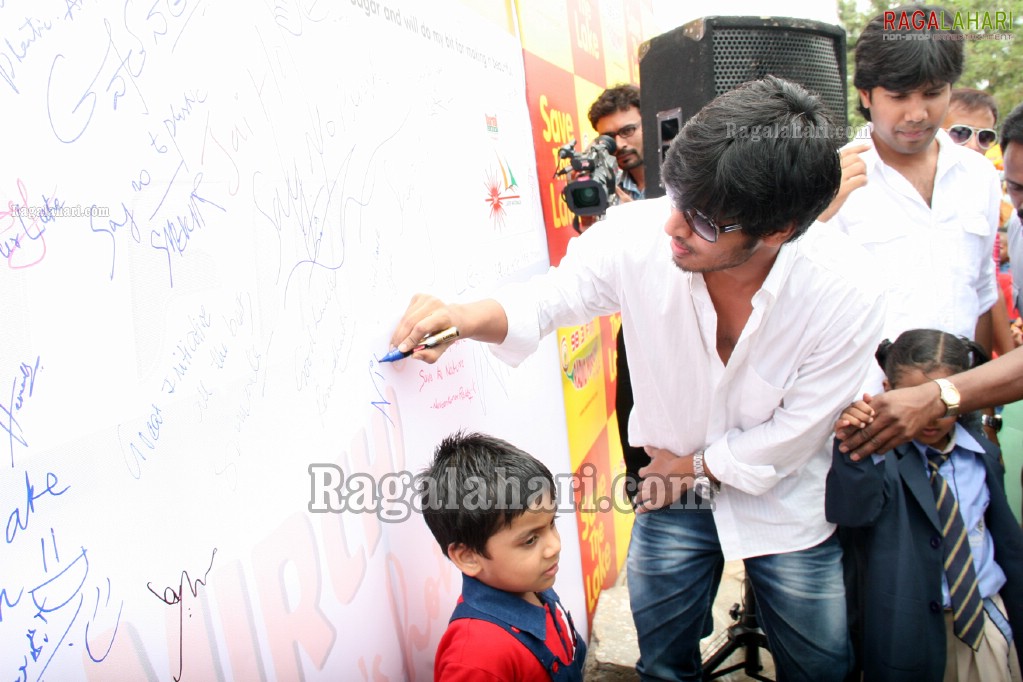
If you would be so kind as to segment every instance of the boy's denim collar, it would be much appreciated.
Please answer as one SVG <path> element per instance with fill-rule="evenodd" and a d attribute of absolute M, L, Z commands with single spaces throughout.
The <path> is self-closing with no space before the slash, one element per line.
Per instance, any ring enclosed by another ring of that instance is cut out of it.
<path fill-rule="evenodd" d="M 544 642 L 546 635 L 546 608 L 529 603 L 524 599 L 511 593 L 491 587 L 470 576 L 463 574 L 462 599 L 471 606 L 537 638 Z M 536 594 L 544 605 L 557 603 L 557 596 L 552 588 Z"/>

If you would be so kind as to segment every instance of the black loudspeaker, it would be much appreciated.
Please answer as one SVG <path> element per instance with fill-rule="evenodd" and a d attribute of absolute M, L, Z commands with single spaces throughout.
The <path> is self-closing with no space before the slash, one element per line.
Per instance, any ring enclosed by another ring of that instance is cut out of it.
<path fill-rule="evenodd" d="M 840 26 L 810 20 L 790 18 L 711 16 L 698 19 L 644 42 L 639 49 L 642 127 L 644 136 L 645 197 L 650 198 L 664 195 L 660 169 L 667 147 L 686 121 L 715 97 L 746 82 L 772 75 L 795 82 L 820 97 L 830 111 L 834 124 L 843 128 L 847 125 L 846 76 L 846 33 Z"/>

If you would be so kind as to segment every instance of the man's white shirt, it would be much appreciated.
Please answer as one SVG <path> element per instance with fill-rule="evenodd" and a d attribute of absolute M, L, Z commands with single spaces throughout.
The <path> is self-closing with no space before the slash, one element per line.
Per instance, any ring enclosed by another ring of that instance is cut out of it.
<path fill-rule="evenodd" d="M 1023 315 L 1023 297 L 1020 292 L 1023 288 L 1023 226 L 1017 213 L 1014 211 L 1007 225 L 1008 251 L 1013 287 L 1013 295 L 1016 307 Z"/>
<path fill-rule="evenodd" d="M 683 456 L 706 447 L 705 464 L 724 486 L 715 498 L 715 521 L 726 560 L 805 549 L 824 541 L 835 529 L 824 518 L 825 477 L 830 465 L 833 421 L 858 394 L 880 337 L 885 311 L 881 281 L 866 253 L 843 235 L 816 225 L 798 241 L 783 246 L 761 289 L 753 296 L 753 310 L 726 366 L 716 351 L 716 312 L 701 274 L 681 272 L 674 263 L 664 225 L 671 211 L 667 198 L 660 198 L 616 206 L 583 235 L 570 241 L 566 257 L 546 274 L 497 292 L 508 318 L 508 336 L 493 352 L 514 365 L 536 350 L 540 338 L 553 330 L 621 310 L 635 404 L 628 423 L 631 445 L 661 447 Z"/>
<path fill-rule="evenodd" d="M 930 207 L 904 176 L 883 162 L 874 148 L 860 154 L 867 167 L 867 185 L 853 191 L 828 225 L 835 227 L 866 248 L 881 269 L 889 308 L 883 335 L 893 341 L 903 331 L 919 328 L 931 328 L 974 339 L 978 316 L 988 311 L 998 299 L 993 248 L 999 222 L 1001 192 L 997 171 L 987 157 L 954 143 L 943 129 L 937 132 L 939 153 Z M 863 143 L 863 135 L 859 135 L 853 144 Z"/>

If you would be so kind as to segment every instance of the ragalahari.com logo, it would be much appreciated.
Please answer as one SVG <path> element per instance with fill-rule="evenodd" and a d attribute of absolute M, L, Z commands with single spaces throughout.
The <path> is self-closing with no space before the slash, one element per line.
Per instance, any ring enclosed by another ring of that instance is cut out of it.
<path fill-rule="evenodd" d="M 576 473 L 560 473 L 553 476 L 554 490 L 549 490 L 550 481 L 545 476 L 522 481 L 500 467 L 495 472 L 497 483 L 489 484 L 482 475 L 464 478 L 464 490 L 459 483 L 463 478 L 453 466 L 433 477 L 408 471 L 388 472 L 378 477 L 366 472 L 346 472 L 334 463 L 313 463 L 308 465 L 310 492 L 309 513 L 339 513 L 372 514 L 383 522 L 400 523 L 425 512 L 520 512 L 530 508 L 545 491 L 552 492 L 559 513 L 633 513 L 633 506 L 629 495 L 635 491 L 635 484 L 624 472 L 615 476 L 603 493 L 584 494 L 604 488 L 597 485 L 599 475 L 595 466 L 586 462 Z M 652 474 L 644 478 L 648 499 L 657 501 L 656 505 L 679 509 L 714 509 L 714 501 L 695 495 L 692 476 Z"/>

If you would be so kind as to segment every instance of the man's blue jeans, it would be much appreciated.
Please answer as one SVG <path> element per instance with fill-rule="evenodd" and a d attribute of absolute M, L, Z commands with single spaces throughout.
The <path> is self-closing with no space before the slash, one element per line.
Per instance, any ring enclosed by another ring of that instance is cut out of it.
<path fill-rule="evenodd" d="M 641 656 L 637 668 L 643 680 L 701 680 L 700 639 L 713 631 L 711 611 L 724 563 L 712 514 L 706 510 L 668 508 L 636 516 L 627 561 L 627 574 L 632 612 L 638 635 Z M 848 630 L 841 547 L 835 534 L 827 540 L 806 550 L 745 559 L 744 564 L 756 594 L 758 622 L 766 634 L 779 681 L 841 681 L 853 663 Z"/>

